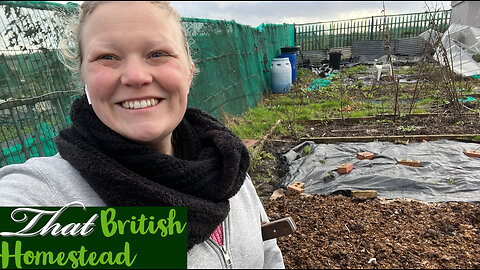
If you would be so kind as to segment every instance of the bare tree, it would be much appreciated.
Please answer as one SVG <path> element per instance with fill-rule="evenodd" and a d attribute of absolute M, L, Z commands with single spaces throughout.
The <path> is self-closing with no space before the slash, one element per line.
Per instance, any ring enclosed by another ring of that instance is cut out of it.
<path fill-rule="evenodd" d="M 385 48 L 387 52 L 387 59 L 388 63 L 390 66 L 388 75 L 390 80 L 392 81 L 395 88 L 394 105 L 393 121 L 397 120 L 396 119 L 397 113 L 400 118 L 400 111 L 398 99 L 399 95 L 399 83 L 394 74 L 393 64 L 391 50 L 389 34 L 389 30 L 387 22 L 386 15 L 385 1 L 382 1 L 383 5 L 383 9 L 382 12 L 384 15 L 384 20 L 383 27 L 384 25 L 385 43 Z"/>

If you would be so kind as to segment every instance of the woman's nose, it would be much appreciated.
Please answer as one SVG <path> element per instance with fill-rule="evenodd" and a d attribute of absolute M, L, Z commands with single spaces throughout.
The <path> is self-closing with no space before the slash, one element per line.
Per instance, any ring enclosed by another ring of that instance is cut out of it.
<path fill-rule="evenodd" d="M 122 84 L 137 88 L 142 86 L 148 84 L 152 83 L 152 76 L 148 70 L 148 68 L 144 62 L 139 59 L 130 59 L 125 62 L 125 65 L 120 79 Z"/>

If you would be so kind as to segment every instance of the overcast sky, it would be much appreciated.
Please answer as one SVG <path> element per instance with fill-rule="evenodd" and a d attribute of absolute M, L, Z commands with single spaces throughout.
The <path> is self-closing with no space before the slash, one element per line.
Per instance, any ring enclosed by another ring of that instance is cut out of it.
<path fill-rule="evenodd" d="M 263 23 L 304 23 L 346 19 L 383 15 L 381 11 L 383 7 L 382 1 L 171 1 L 172 6 L 179 12 L 181 16 L 188 17 L 224 20 L 234 20 L 238 23 L 249 25 L 255 27 Z M 424 12 L 428 10 L 445 9 L 451 9 L 451 1 L 385 1 L 385 7 L 387 15 L 420 12 Z M 68 1 L 53 1 L 66 3 Z M 80 3 L 83 1 L 70 1 Z"/>
<path fill-rule="evenodd" d="M 227 1 L 223 2 L 203 1 L 171 1 L 172 6 L 184 17 L 189 17 L 228 20 L 234 20 L 238 23 L 244 24 L 256 27 L 262 23 L 304 23 L 355 18 L 382 15 L 383 1 Z M 445 9 L 451 9 L 451 1 L 385 1 L 385 7 L 387 15 L 420 12 L 424 12 L 428 10 Z"/>

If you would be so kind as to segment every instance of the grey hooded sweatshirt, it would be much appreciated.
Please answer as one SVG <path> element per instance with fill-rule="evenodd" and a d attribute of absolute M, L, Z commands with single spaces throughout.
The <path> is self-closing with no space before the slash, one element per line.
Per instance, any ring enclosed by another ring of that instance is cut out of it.
<path fill-rule="evenodd" d="M 219 245 L 211 239 L 194 246 L 187 254 L 187 268 L 284 268 L 283 258 L 275 239 L 262 241 L 261 232 L 261 222 L 269 220 L 248 174 L 245 182 L 238 193 L 230 199 L 230 211 L 226 219 L 223 223 L 223 246 Z M 71 202 L 79 201 L 88 206 L 107 206 L 74 167 L 73 167 L 58 154 L 52 157 L 31 158 L 22 164 L 9 165 L 0 169 L 0 206 L 63 206 Z"/>

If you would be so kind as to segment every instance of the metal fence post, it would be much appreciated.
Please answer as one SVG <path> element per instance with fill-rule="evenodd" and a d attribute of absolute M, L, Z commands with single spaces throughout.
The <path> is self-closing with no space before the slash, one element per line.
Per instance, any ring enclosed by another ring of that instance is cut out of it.
<path fill-rule="evenodd" d="M 371 23 L 370 39 L 372 41 L 373 41 L 373 37 L 374 25 L 374 16 L 372 16 Z"/>
<path fill-rule="evenodd" d="M 334 36 L 332 27 L 333 25 L 333 23 L 330 23 L 329 39 L 329 48 L 332 48 L 334 46 L 333 41 L 333 36 Z"/>
<path fill-rule="evenodd" d="M 296 33 L 297 33 L 295 25 L 295 22 L 293 25 L 294 35 L 293 33 L 294 41 L 294 46 L 296 44 L 297 40 Z"/>

